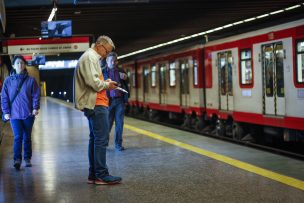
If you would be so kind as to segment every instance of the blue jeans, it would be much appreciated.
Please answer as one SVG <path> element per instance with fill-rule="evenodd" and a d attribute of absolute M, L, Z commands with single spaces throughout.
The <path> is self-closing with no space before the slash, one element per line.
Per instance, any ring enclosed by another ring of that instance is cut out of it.
<path fill-rule="evenodd" d="M 125 108 L 124 101 L 123 97 L 119 97 L 121 98 L 117 98 L 111 99 L 111 102 L 109 108 L 109 114 L 110 130 L 112 129 L 113 123 L 115 119 L 115 130 L 114 134 L 115 144 L 115 148 L 117 148 L 118 149 L 122 147 L 122 141 L 123 128 L 124 120 Z"/>
<path fill-rule="evenodd" d="M 89 128 L 90 132 L 89 137 L 88 155 L 89 159 L 89 178 L 101 178 L 109 174 L 108 169 L 106 163 L 106 149 L 108 145 L 109 139 L 109 131 L 108 112 L 108 108 L 101 106 L 97 106 L 92 110 L 84 109 L 85 115 L 87 111 L 95 111 L 91 114 L 86 116 L 89 122 Z"/>
<path fill-rule="evenodd" d="M 24 150 L 24 160 L 28 159 L 30 160 L 32 156 L 32 148 L 31 135 L 35 117 L 31 116 L 25 119 L 14 119 L 10 120 L 10 122 L 14 136 L 14 160 L 22 160 L 22 142 L 23 140 Z"/>

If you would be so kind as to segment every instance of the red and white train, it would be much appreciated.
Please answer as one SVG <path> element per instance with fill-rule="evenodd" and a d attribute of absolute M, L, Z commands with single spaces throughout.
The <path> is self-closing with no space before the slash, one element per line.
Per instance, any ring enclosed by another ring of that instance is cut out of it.
<path fill-rule="evenodd" d="M 257 136 L 264 134 L 279 136 L 286 141 L 295 141 L 304 142 L 304 19 L 296 21 L 209 42 L 203 45 L 198 45 L 169 52 L 138 60 L 131 59 L 121 65 L 127 71 L 130 77 L 130 94 L 129 105 L 131 112 L 140 112 L 152 117 L 159 115 L 171 118 L 184 118 L 183 125 L 201 130 L 205 128 L 207 123 L 213 124 L 218 134 L 231 136 L 236 139 L 240 139 L 249 134 Z"/>

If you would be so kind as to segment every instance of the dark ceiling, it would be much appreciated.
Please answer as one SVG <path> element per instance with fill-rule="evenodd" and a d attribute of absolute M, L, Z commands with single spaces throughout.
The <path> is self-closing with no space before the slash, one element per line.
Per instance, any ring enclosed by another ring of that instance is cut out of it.
<path fill-rule="evenodd" d="M 71 19 L 73 24 L 73 35 L 93 34 L 96 38 L 101 34 L 109 35 L 113 40 L 116 45 L 118 54 L 120 55 L 124 54 L 184 36 L 208 30 L 209 29 L 246 19 L 282 9 L 301 3 L 301 7 L 289 13 L 277 14 L 270 18 L 265 18 L 264 21 L 270 21 L 281 18 L 302 18 L 304 11 L 303 1 L 295 0 L 243 0 L 241 1 L 229 0 L 143 0 L 74 0 L 57 0 L 58 12 L 57 10 L 56 20 L 62 20 Z M 6 10 L 6 20 L 7 24 L 5 36 L 8 37 L 13 33 L 18 37 L 31 37 L 40 35 L 40 23 L 47 20 L 50 14 L 53 4 L 53 0 L 5 0 Z"/>

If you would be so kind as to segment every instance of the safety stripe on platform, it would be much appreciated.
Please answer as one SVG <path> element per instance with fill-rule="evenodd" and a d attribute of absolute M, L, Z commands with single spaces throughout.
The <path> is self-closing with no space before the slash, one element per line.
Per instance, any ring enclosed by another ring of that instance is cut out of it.
<path fill-rule="evenodd" d="M 138 133 L 141 134 L 148 136 L 152 138 L 157 139 L 162 141 L 179 147 L 208 157 L 225 163 L 244 170 L 257 174 L 262 176 L 276 181 L 302 190 L 304 190 L 304 181 L 299 180 L 294 178 L 277 173 L 272 171 L 255 166 L 238 160 L 222 155 L 197 147 L 166 137 L 161 135 L 144 130 L 130 125 L 125 124 L 124 127 L 125 128 Z"/>
<path fill-rule="evenodd" d="M 128 129 L 135 132 L 148 136 L 179 147 L 208 157 L 225 163 L 230 165 L 262 176 L 276 181 L 304 191 L 304 181 L 303 181 L 287 176 L 281 174 L 265 169 L 234 159 L 227 156 L 221 155 L 201 148 L 181 142 L 161 135 L 154 133 L 126 124 L 124 124 L 124 128 Z M 47 99 L 62 105 L 75 110 L 71 104 L 66 104 L 55 99 L 47 98 Z"/>

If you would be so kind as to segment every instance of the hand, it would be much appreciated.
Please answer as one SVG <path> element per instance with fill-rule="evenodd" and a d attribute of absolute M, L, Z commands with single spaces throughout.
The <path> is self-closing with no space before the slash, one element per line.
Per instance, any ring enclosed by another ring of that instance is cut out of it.
<path fill-rule="evenodd" d="M 119 72 L 120 78 L 120 79 L 125 80 L 127 79 L 127 75 L 125 73 Z"/>
<path fill-rule="evenodd" d="M 6 120 L 10 120 L 10 114 L 5 114 L 4 117 Z"/>
<path fill-rule="evenodd" d="M 39 113 L 39 111 L 35 109 L 32 111 L 32 115 L 37 116 Z"/>
<path fill-rule="evenodd" d="M 117 82 L 113 81 L 109 81 L 109 90 L 112 90 L 117 88 Z"/>
<path fill-rule="evenodd" d="M 109 77 L 105 82 L 109 82 L 112 81 Z"/>

